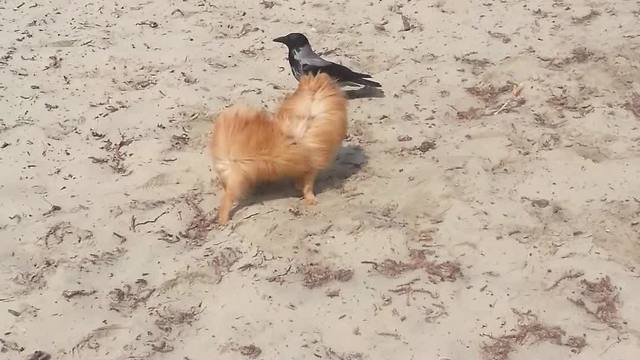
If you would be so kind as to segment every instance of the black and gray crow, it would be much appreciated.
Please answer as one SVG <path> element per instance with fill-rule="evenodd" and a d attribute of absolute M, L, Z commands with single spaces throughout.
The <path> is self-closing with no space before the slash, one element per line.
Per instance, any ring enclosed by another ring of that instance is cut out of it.
<path fill-rule="evenodd" d="M 321 72 L 328 74 L 339 82 L 345 84 L 353 83 L 371 87 L 381 87 L 381 84 L 372 80 L 368 80 L 372 76 L 367 74 L 354 72 L 345 66 L 328 61 L 322 58 L 314 52 L 306 36 L 300 33 L 291 33 L 287 35 L 277 38 L 272 41 L 285 44 L 288 48 L 288 60 L 294 77 L 299 80 L 302 75 L 309 73 L 314 74 Z"/>

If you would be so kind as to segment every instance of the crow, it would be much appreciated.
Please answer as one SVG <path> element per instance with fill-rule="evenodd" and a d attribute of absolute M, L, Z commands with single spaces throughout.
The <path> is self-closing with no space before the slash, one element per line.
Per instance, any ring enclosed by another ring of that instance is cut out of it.
<path fill-rule="evenodd" d="M 284 44 L 288 47 L 288 60 L 294 76 L 298 82 L 303 74 L 316 74 L 319 72 L 325 73 L 344 85 L 351 84 L 357 84 L 370 87 L 381 87 L 381 84 L 372 80 L 368 80 L 372 76 L 367 74 L 355 72 L 344 66 L 326 60 L 322 58 L 314 52 L 306 36 L 300 33 L 291 33 L 287 35 L 277 38 L 272 41 Z"/>

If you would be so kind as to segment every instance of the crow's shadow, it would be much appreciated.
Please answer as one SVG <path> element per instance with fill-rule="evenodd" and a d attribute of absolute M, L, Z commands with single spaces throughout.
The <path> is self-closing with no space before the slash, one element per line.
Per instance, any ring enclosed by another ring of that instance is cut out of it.
<path fill-rule="evenodd" d="M 384 98 L 385 96 L 384 89 L 365 86 L 361 88 L 357 89 L 346 90 L 345 93 L 348 99 L 371 98 Z"/>

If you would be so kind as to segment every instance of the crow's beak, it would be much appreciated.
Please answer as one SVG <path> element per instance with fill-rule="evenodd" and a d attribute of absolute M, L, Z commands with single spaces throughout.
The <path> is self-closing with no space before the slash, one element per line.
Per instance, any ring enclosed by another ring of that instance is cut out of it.
<path fill-rule="evenodd" d="M 278 42 L 281 43 L 286 44 L 285 37 L 283 36 L 284 37 L 280 37 L 273 39 L 274 42 Z"/>

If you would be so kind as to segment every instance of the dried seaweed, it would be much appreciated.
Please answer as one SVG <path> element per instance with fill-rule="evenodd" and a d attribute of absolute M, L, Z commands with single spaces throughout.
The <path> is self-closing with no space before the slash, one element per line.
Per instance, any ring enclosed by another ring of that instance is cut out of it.
<path fill-rule="evenodd" d="M 640 94 L 635 92 L 631 95 L 631 96 L 630 100 L 625 104 L 625 108 L 632 112 L 640 121 Z"/>
<path fill-rule="evenodd" d="M 554 108 L 560 113 L 566 110 L 572 112 L 577 113 L 581 116 L 584 116 L 594 110 L 593 106 L 589 104 L 585 105 L 581 105 L 577 99 L 568 95 L 566 88 L 563 88 L 561 94 L 554 94 L 545 101 Z"/>
<path fill-rule="evenodd" d="M 153 86 L 157 84 L 157 80 L 153 78 L 149 78 L 151 79 L 138 80 L 140 81 L 130 80 L 126 81 L 125 83 L 129 89 L 138 90 L 143 90 L 149 87 Z"/>
<path fill-rule="evenodd" d="M 179 135 L 172 135 L 171 140 L 171 150 L 176 151 L 182 150 L 185 147 L 189 144 L 190 138 L 188 134 L 187 133 L 183 133 Z"/>
<path fill-rule="evenodd" d="M 515 84 L 510 82 L 505 83 L 507 84 L 497 87 L 492 84 L 487 84 L 481 83 L 477 85 L 465 89 L 468 93 L 478 98 L 488 105 L 492 105 L 496 103 L 499 96 L 506 93 L 510 91 L 514 88 Z"/>
<path fill-rule="evenodd" d="M 171 332 L 174 326 L 183 325 L 185 324 L 190 325 L 198 319 L 200 314 L 204 311 L 202 304 L 196 306 L 192 306 L 185 310 L 183 310 L 166 307 L 161 311 L 156 311 L 158 318 L 155 322 L 156 326 L 165 332 Z"/>
<path fill-rule="evenodd" d="M 276 274 L 267 278 L 268 281 L 271 282 L 277 282 L 280 284 L 284 283 L 284 278 L 291 272 L 292 266 L 293 265 L 289 265 L 285 271 L 279 274 Z"/>
<path fill-rule="evenodd" d="M 116 173 L 122 175 L 129 175 L 133 171 L 129 171 L 125 165 L 125 159 L 131 155 L 123 149 L 135 140 L 132 138 L 125 138 L 124 134 L 120 134 L 121 138 L 117 143 L 112 142 L 110 139 L 104 140 L 104 144 L 101 148 L 109 154 L 107 157 L 101 158 L 90 156 L 89 159 L 91 159 L 93 163 L 106 164 Z"/>
<path fill-rule="evenodd" d="M 70 236 L 74 242 L 80 243 L 86 240 L 93 238 L 93 233 L 88 230 L 83 230 L 76 227 L 66 220 L 53 225 L 41 239 L 43 240 L 46 247 L 48 248 L 52 245 L 57 245 L 62 244 L 65 240 L 69 240 Z"/>
<path fill-rule="evenodd" d="M 155 341 L 150 344 L 153 351 L 160 353 L 168 353 L 173 351 L 174 350 L 174 346 L 169 343 L 166 339 L 161 339 L 156 341 Z"/>
<path fill-rule="evenodd" d="M 515 344 L 509 339 L 505 339 L 501 337 L 497 338 L 491 337 L 493 336 L 485 335 L 493 341 L 490 343 L 483 343 L 481 347 L 483 359 L 490 360 L 508 360 L 509 354 L 515 350 Z"/>
<path fill-rule="evenodd" d="M 51 215 L 56 212 L 62 210 L 62 209 L 60 206 L 56 205 L 52 205 L 52 207 L 47 211 L 42 214 L 42 215 L 46 217 Z"/>
<path fill-rule="evenodd" d="M 563 280 L 570 279 L 574 279 L 579 277 L 584 276 L 584 272 L 580 271 L 575 272 L 572 270 L 567 273 L 563 275 L 557 280 L 556 280 L 553 285 L 544 290 L 548 291 L 553 289 L 559 285 Z M 541 201 L 539 200 L 533 200 L 536 201 Z"/>
<path fill-rule="evenodd" d="M 484 109 L 481 108 L 471 107 L 469 109 L 462 111 L 455 109 L 453 110 L 456 110 L 456 115 L 457 119 L 462 120 L 473 120 L 481 118 L 484 114 Z"/>
<path fill-rule="evenodd" d="M 425 321 L 429 323 L 431 323 L 442 317 L 447 316 L 448 314 L 444 305 L 442 304 L 432 303 L 432 306 L 438 310 L 434 310 L 433 308 L 427 308 L 425 311 Z"/>
<path fill-rule="evenodd" d="M 216 220 L 214 215 L 206 213 L 198 204 L 203 201 L 201 193 L 193 193 L 186 196 L 184 200 L 187 205 L 191 208 L 194 213 L 194 215 L 190 223 L 185 230 L 179 233 L 180 237 L 188 239 L 188 245 L 200 246 L 205 242 L 210 231 L 215 227 Z"/>
<path fill-rule="evenodd" d="M 41 289 L 46 287 L 47 283 L 45 277 L 46 274 L 56 268 L 59 264 L 55 261 L 50 259 L 45 259 L 43 262 L 36 265 L 34 271 L 20 272 L 13 277 L 13 282 L 23 287 L 22 293 L 25 294 L 37 289 Z"/>
<path fill-rule="evenodd" d="M 170 244 L 176 243 L 180 241 L 180 236 L 170 233 L 165 230 L 160 230 L 156 232 L 159 235 L 158 240 L 160 240 L 166 242 Z"/>
<path fill-rule="evenodd" d="M 80 262 L 80 270 L 87 271 L 89 266 L 110 265 L 112 264 L 121 257 L 127 252 L 126 248 L 122 247 L 118 247 L 113 250 L 109 251 L 103 251 L 95 253 L 90 253 L 88 257 L 83 258 Z"/>
<path fill-rule="evenodd" d="M 44 70 L 55 69 L 56 69 L 60 68 L 62 60 L 63 59 L 58 57 L 54 55 L 52 56 L 51 56 L 48 58 L 52 61 L 46 66 L 45 66 Z"/>
<path fill-rule="evenodd" d="M 253 359 L 257 358 L 262 352 L 262 350 L 258 347 L 252 344 L 251 345 L 241 346 L 238 350 L 242 355 L 247 357 Z"/>
<path fill-rule="evenodd" d="M 155 288 L 147 288 L 147 283 L 144 279 L 139 279 L 134 286 L 126 284 L 121 288 L 116 288 L 109 292 L 109 296 L 111 300 L 110 309 L 119 312 L 129 312 L 136 309 L 141 304 L 145 303 L 155 291 Z"/>
<path fill-rule="evenodd" d="M 311 264 L 303 266 L 302 270 L 304 278 L 303 279 L 304 286 L 311 289 L 322 286 L 332 281 L 336 281 L 345 282 L 350 280 L 353 275 L 353 270 L 347 269 L 342 269 L 334 270 L 327 266 L 323 266 L 315 264 Z"/>
<path fill-rule="evenodd" d="M 602 57 L 594 58 L 594 53 L 586 47 L 578 47 L 571 50 L 571 55 L 563 58 L 539 58 L 542 60 L 548 62 L 548 67 L 556 70 L 560 70 L 569 65 L 574 64 L 582 64 L 592 60 L 600 60 Z"/>
<path fill-rule="evenodd" d="M 0 56 L 0 66 L 7 66 L 10 60 L 12 60 L 13 56 L 15 53 L 17 49 L 15 47 L 11 46 L 12 47 L 8 47 L 8 48 L 4 55 Z"/>
<path fill-rule="evenodd" d="M 25 348 L 21 346 L 17 343 L 16 342 L 0 338 L 0 353 L 5 353 L 9 351 L 20 352 L 21 352 L 25 350 Z"/>
<path fill-rule="evenodd" d="M 62 292 L 62 296 L 66 299 L 70 299 L 75 297 L 84 296 L 89 296 L 94 294 L 97 293 L 97 290 L 86 290 L 80 289 L 82 290 L 65 290 Z"/>
<path fill-rule="evenodd" d="M 481 335 L 491 339 L 492 341 L 488 343 L 484 342 L 481 346 L 482 355 L 485 360 L 507 360 L 510 354 L 515 350 L 517 346 L 531 345 L 543 342 L 549 342 L 556 345 L 569 347 L 575 353 L 579 353 L 587 345 L 586 341 L 583 337 L 571 336 L 564 343 L 562 338 L 566 336 L 566 331 L 557 326 L 549 326 L 540 322 L 537 317 L 529 311 L 524 313 L 511 309 L 518 316 L 517 325 L 514 333 L 497 337 L 486 334 Z"/>
<path fill-rule="evenodd" d="M 498 32 L 496 32 L 488 31 L 488 33 L 491 37 L 502 40 L 502 42 L 506 44 L 507 43 L 511 42 L 511 38 L 506 34 Z"/>
<path fill-rule="evenodd" d="M 472 67 L 472 72 L 474 75 L 478 75 L 482 73 L 486 67 L 494 64 L 491 61 L 485 58 L 478 59 L 476 58 L 470 58 L 471 55 L 477 54 L 477 52 L 471 52 L 460 56 L 454 56 L 455 60 L 460 62 L 464 64 L 471 65 Z"/>
<path fill-rule="evenodd" d="M 402 295 L 406 295 L 406 305 L 410 307 L 410 301 L 414 293 L 424 293 L 429 295 L 433 299 L 438 299 L 440 295 L 429 290 L 422 288 L 415 288 L 411 286 L 420 279 L 415 279 L 411 281 L 411 282 L 399 285 L 394 289 L 388 290 L 391 292 Z"/>
<path fill-rule="evenodd" d="M 137 222 L 136 216 L 132 216 L 131 221 L 130 229 L 134 232 L 136 232 L 136 228 L 139 226 L 155 223 L 159 220 L 159 218 L 165 215 L 170 211 L 166 210 L 165 210 L 153 219 L 140 222 Z"/>
<path fill-rule="evenodd" d="M 415 148 L 422 153 L 423 153 L 427 152 L 436 148 L 437 146 L 436 142 L 432 140 L 424 140 L 420 145 Z"/>
<path fill-rule="evenodd" d="M 347 353 L 339 353 L 335 351 L 332 348 L 325 346 L 325 354 L 328 360 L 363 360 L 364 358 L 364 354 L 362 353 L 357 352 Z"/>
<path fill-rule="evenodd" d="M 214 273 L 218 276 L 217 283 L 218 283 L 222 280 L 224 276 L 230 272 L 233 265 L 239 261 L 243 254 L 239 250 L 229 247 L 225 247 L 214 255 L 210 251 L 204 256 L 210 259 L 207 260 L 208 265 L 214 269 Z"/>
<path fill-rule="evenodd" d="M 446 281 L 452 282 L 462 275 L 461 269 L 458 263 L 450 261 L 439 262 L 427 260 L 425 250 L 416 250 L 414 249 L 410 251 L 408 262 L 397 261 L 390 259 L 386 259 L 381 263 L 369 261 L 363 262 L 373 265 L 373 269 L 379 273 L 385 276 L 394 278 L 406 272 L 421 269 L 430 275 L 430 280 L 434 283 Z"/>
<path fill-rule="evenodd" d="M 601 322 L 615 329 L 621 328 L 619 320 L 619 307 L 620 303 L 618 290 L 612 284 L 610 278 L 607 276 L 597 281 L 590 281 L 583 279 L 580 284 L 584 290 L 580 293 L 592 304 L 589 307 L 583 299 L 568 299 L 574 304 L 584 309 L 587 313 L 591 315 Z"/>
<path fill-rule="evenodd" d="M 37 350 L 28 357 L 27 360 L 51 360 L 52 358 L 50 354 L 43 351 Z"/>

